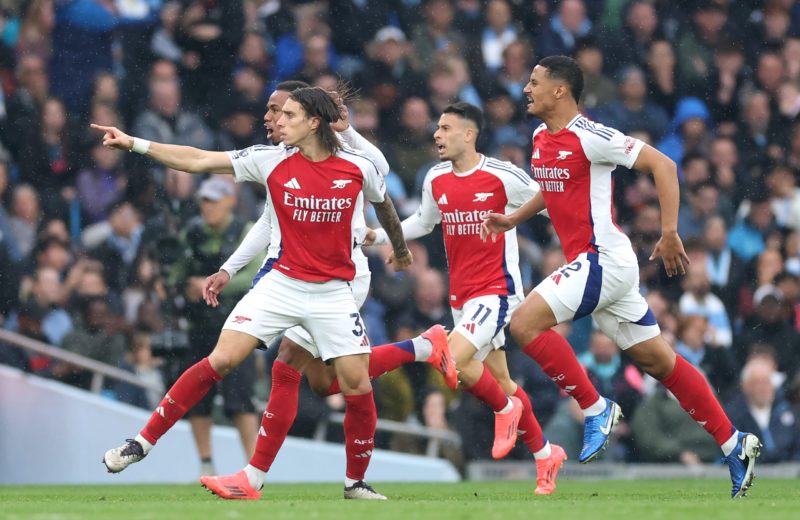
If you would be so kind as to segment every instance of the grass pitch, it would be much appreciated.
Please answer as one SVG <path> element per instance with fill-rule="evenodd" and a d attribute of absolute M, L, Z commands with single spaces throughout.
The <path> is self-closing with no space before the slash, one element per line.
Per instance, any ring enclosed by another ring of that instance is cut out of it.
<path fill-rule="evenodd" d="M 701 518 L 706 519 L 797 519 L 800 511 L 800 481 L 758 479 L 748 498 L 733 501 L 729 497 L 729 482 L 720 480 L 599 481 L 561 481 L 555 495 L 548 497 L 534 496 L 532 482 L 467 482 L 455 484 L 376 484 L 376 489 L 390 497 L 389 502 L 346 501 L 341 498 L 342 486 L 333 484 L 297 485 L 267 485 L 260 501 L 223 501 L 213 496 L 198 485 L 0 486 L 0 519 L 80 520 L 173 519 L 203 520 L 210 518 L 268 520 L 313 518 L 359 520 L 404 519 L 527 519 L 642 520 Z"/>

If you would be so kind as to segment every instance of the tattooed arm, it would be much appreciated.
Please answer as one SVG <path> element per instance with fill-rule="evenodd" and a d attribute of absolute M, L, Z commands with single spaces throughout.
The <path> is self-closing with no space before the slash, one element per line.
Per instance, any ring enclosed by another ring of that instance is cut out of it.
<path fill-rule="evenodd" d="M 397 214 L 390 197 L 387 194 L 382 202 L 378 203 L 373 202 L 377 217 L 393 248 L 393 253 L 386 263 L 393 264 L 396 270 L 404 270 L 411 264 L 413 260 L 404 238 L 401 222 Z"/>

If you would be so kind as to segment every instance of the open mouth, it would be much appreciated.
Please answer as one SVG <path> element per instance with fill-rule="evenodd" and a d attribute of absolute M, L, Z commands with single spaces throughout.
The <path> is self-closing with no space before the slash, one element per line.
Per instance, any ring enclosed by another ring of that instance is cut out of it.
<path fill-rule="evenodd" d="M 436 147 L 439 154 L 445 153 L 444 152 L 446 149 L 444 145 L 440 144 L 439 145 L 437 142 Z"/>

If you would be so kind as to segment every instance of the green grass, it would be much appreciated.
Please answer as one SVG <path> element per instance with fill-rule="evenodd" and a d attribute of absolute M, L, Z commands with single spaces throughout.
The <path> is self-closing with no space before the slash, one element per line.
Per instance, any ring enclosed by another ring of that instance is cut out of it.
<path fill-rule="evenodd" d="M 797 519 L 800 512 L 800 481 L 759 479 L 746 499 L 732 501 L 729 497 L 729 482 L 718 480 L 610 481 L 562 481 L 555 496 L 547 497 L 533 496 L 531 482 L 468 482 L 456 484 L 378 484 L 375 488 L 390 497 L 389 503 L 343 501 L 340 484 L 299 485 L 268 485 L 260 501 L 223 501 L 209 494 L 198 485 L 72 486 L 0 486 L 0 519 L 80 520 L 167 519 L 189 519 L 224 518 L 254 520 L 298 519 L 315 518 L 359 520 L 438 518 L 443 519 L 546 519 L 617 520 L 630 519 L 643 520 L 696 518 L 733 520 L 738 519 Z"/>

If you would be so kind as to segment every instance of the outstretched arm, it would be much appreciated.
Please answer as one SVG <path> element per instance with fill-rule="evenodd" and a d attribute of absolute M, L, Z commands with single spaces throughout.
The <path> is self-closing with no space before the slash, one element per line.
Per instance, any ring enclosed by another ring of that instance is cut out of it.
<path fill-rule="evenodd" d="M 383 202 L 376 203 L 372 203 L 375 209 L 378 220 L 383 227 L 393 248 L 393 256 L 389 259 L 387 263 L 392 263 L 397 270 L 403 270 L 409 266 L 413 260 L 404 238 L 402 226 L 391 199 L 387 194 L 384 198 Z"/>
<path fill-rule="evenodd" d="M 491 213 L 486 217 L 481 225 L 481 238 L 484 242 L 487 237 L 491 237 L 493 242 L 496 241 L 498 236 L 513 228 L 545 210 L 545 205 L 543 197 L 540 191 L 515 211 L 507 215 L 496 213 Z"/>
<path fill-rule="evenodd" d="M 661 218 L 662 236 L 656 245 L 650 260 L 662 257 L 668 277 L 679 274 L 685 274 L 686 267 L 690 262 L 677 231 L 679 204 L 679 187 L 676 164 L 662 153 L 649 145 L 644 145 L 634 164 L 633 168 L 639 171 L 652 172 L 655 182 L 661 210 Z"/>
<path fill-rule="evenodd" d="M 204 173 L 208 172 L 217 173 L 233 174 L 234 172 L 230 157 L 224 152 L 207 151 L 192 147 L 159 143 L 136 138 L 128 135 L 117 128 L 92 124 L 91 128 L 104 132 L 103 142 L 105 146 L 126 151 L 133 151 L 145 155 L 170 168 L 191 173 Z"/>

